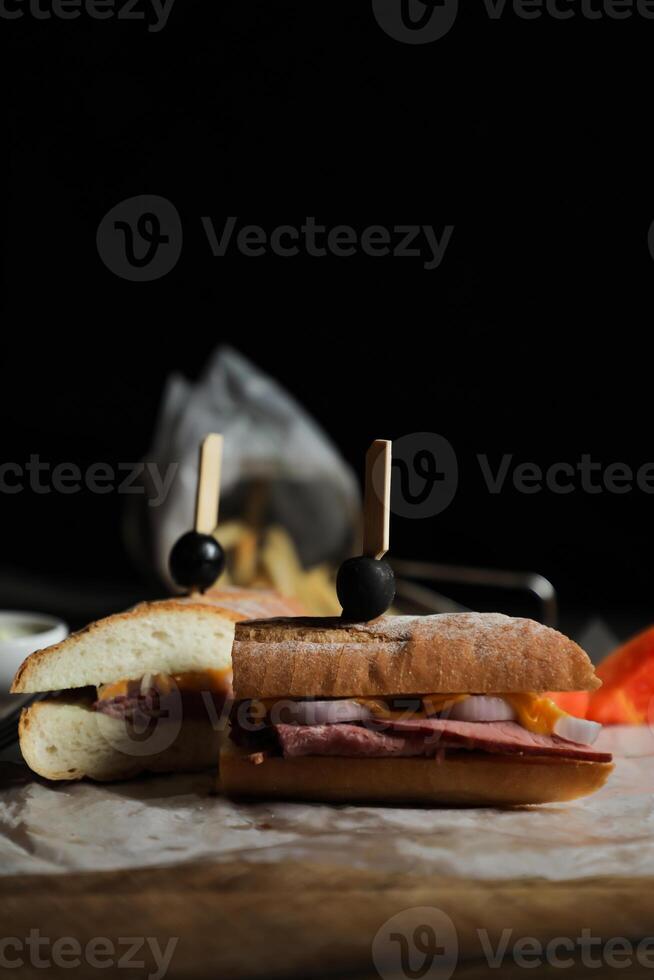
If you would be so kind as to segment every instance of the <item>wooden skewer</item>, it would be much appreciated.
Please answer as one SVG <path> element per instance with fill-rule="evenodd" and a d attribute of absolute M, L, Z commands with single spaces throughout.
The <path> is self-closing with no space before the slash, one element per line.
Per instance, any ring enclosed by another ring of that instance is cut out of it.
<path fill-rule="evenodd" d="M 389 549 L 389 533 L 392 453 L 392 444 L 390 440 L 375 440 L 367 451 L 366 460 L 364 506 L 363 555 L 376 559 L 382 558 Z"/>
<path fill-rule="evenodd" d="M 202 442 L 200 447 L 198 481 L 196 495 L 195 520 L 194 525 L 196 532 L 204 534 L 212 534 L 218 524 L 218 519 L 223 443 L 223 435 L 212 433 L 206 436 Z"/>

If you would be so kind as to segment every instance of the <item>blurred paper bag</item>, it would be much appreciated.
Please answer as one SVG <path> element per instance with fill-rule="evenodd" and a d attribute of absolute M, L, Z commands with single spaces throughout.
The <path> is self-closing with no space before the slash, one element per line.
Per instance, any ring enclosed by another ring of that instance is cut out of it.
<path fill-rule="evenodd" d="M 356 478 L 325 433 L 287 392 L 233 349 L 224 346 L 216 351 L 198 383 L 190 383 L 177 374 L 168 378 L 149 459 L 163 470 L 171 464 L 179 464 L 170 492 L 158 506 L 149 508 L 155 565 L 163 578 L 170 582 L 167 567 L 169 551 L 177 537 L 191 528 L 193 522 L 199 442 L 210 431 L 222 433 L 225 439 L 220 510 L 220 522 L 235 519 L 284 527 L 291 537 L 303 566 L 308 568 L 324 562 L 339 562 L 350 548 L 360 512 L 360 497 Z"/>

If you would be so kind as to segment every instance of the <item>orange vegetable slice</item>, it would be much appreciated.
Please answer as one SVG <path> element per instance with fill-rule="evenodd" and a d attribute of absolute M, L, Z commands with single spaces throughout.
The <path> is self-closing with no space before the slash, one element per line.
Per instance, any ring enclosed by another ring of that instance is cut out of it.
<path fill-rule="evenodd" d="M 644 724 L 654 719 L 654 625 L 640 633 L 617 649 L 602 661 L 597 669 L 597 673 L 603 683 L 602 687 L 591 695 L 587 715 L 589 719 L 605 724 Z"/>
<path fill-rule="evenodd" d="M 546 696 L 552 699 L 556 705 L 568 714 L 583 719 L 587 717 L 587 712 L 591 695 L 590 692 L 582 691 L 573 691 L 569 692 L 549 692 Z"/>

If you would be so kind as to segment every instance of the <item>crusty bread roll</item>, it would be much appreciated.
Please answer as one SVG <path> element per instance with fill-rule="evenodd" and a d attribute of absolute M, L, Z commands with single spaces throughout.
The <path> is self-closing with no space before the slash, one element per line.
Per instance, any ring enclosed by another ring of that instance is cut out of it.
<path fill-rule="evenodd" d="M 397 803 L 466 806 L 506 806 L 566 801 L 593 793 L 603 785 L 614 767 L 612 763 L 597 763 L 548 757 L 520 757 L 467 752 L 448 753 L 440 763 L 432 758 L 387 758 L 301 757 L 297 758 L 265 757 L 258 765 L 250 761 L 249 752 L 226 743 L 220 754 L 219 788 L 228 796 L 238 798 L 292 799 L 338 803 L 373 802 L 392 805 Z"/>
<path fill-rule="evenodd" d="M 591 690 L 600 685 L 590 660 L 580 647 L 560 633 L 535 622 L 497 614 L 465 613 L 424 616 L 385 616 L 368 623 L 349 623 L 334 619 L 287 618 L 237 624 L 233 652 L 233 690 L 236 701 L 263 700 L 266 713 L 260 733 L 248 726 L 257 718 L 233 715 L 233 742 L 221 748 L 220 779 L 223 792 L 234 797 L 300 799 L 331 802 L 421 803 L 466 806 L 506 806 L 563 801 L 590 794 L 602 786 L 613 767 L 608 753 L 593 760 L 579 758 L 580 747 L 554 735 L 554 717 L 546 701 L 537 722 L 526 712 L 510 721 L 468 722 L 437 720 L 444 732 L 442 752 L 401 752 L 397 743 L 386 744 L 373 730 L 375 757 L 370 753 L 371 741 L 354 724 L 322 723 L 306 726 L 314 739 L 306 755 L 293 750 L 292 725 L 275 725 L 269 702 L 288 699 L 375 698 L 460 694 L 525 695 L 524 702 L 531 705 L 541 691 Z M 404 722 L 394 721 L 400 741 Z"/>
<path fill-rule="evenodd" d="M 296 602 L 268 590 L 211 590 L 202 596 L 182 597 L 141 604 L 132 609 L 95 622 L 60 643 L 31 654 L 21 665 L 12 684 L 12 693 L 70 691 L 125 680 L 137 680 L 149 674 L 183 674 L 189 672 L 224 671 L 225 695 L 229 694 L 232 645 L 236 620 L 259 615 L 291 614 L 300 610 Z M 126 778 L 143 771 L 160 772 L 194 770 L 216 765 L 224 724 L 218 729 L 208 707 L 201 712 L 183 712 L 179 723 L 162 721 L 145 741 L 136 737 L 127 721 L 93 710 L 93 694 L 44 700 L 22 711 L 19 734 L 22 753 L 31 769 L 48 779 L 78 779 L 85 776 L 98 780 Z"/>
<path fill-rule="evenodd" d="M 559 632 L 531 620 L 486 613 L 460 613 L 423 616 L 384 616 L 368 623 L 345 624 L 339 619 L 300 618 L 238 623 L 234 645 L 234 694 L 237 699 L 311 696 L 318 698 L 454 692 L 492 693 L 593 690 L 601 685 L 589 658 L 579 646 Z"/>
<path fill-rule="evenodd" d="M 90 701 L 69 701 L 57 699 L 37 702 L 22 712 L 19 727 L 21 751 L 26 762 L 33 771 L 50 780 L 77 780 L 85 777 L 98 781 L 109 781 L 129 778 L 144 772 L 194 771 L 215 766 L 217 762 L 222 732 L 214 729 L 208 717 L 185 718 L 183 725 L 167 730 L 167 722 L 160 723 L 158 732 L 147 744 L 130 737 L 129 729 L 123 721 L 92 710 Z"/>
<path fill-rule="evenodd" d="M 93 623 L 59 643 L 30 655 L 19 668 L 12 685 L 11 693 L 31 693 L 73 689 L 128 678 L 138 678 L 150 673 L 178 673 L 193 671 L 229 669 L 235 621 L 261 615 L 288 614 L 299 610 L 296 603 L 271 591 L 237 590 L 210 591 L 203 596 L 183 597 L 140 604 L 125 612 L 112 615 Z"/>

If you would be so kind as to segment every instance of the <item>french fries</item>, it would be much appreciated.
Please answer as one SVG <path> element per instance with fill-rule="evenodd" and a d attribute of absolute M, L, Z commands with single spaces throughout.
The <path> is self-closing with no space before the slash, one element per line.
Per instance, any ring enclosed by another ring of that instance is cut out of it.
<path fill-rule="evenodd" d="M 335 570 L 326 563 L 306 571 L 302 566 L 292 539 L 286 530 L 278 525 L 259 527 L 232 520 L 218 526 L 215 531 L 215 535 L 225 549 L 227 557 L 227 568 L 220 582 L 241 587 L 272 588 L 283 595 L 296 598 L 310 615 L 325 616 L 340 615 L 341 609 L 335 591 Z"/>

